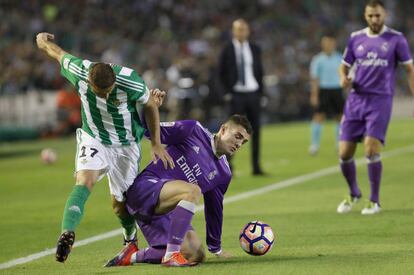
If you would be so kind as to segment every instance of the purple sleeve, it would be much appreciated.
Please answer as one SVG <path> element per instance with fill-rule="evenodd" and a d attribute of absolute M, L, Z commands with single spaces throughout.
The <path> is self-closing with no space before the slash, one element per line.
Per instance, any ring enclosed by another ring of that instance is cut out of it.
<path fill-rule="evenodd" d="M 204 208 L 206 224 L 206 241 L 209 252 L 214 253 L 220 251 L 221 247 L 222 222 L 223 220 L 223 203 L 224 193 L 227 191 L 228 185 L 219 185 L 211 191 L 204 193 Z"/>
<path fill-rule="evenodd" d="M 187 136 L 191 135 L 196 125 L 197 121 L 193 120 L 181 120 L 183 121 L 167 122 L 160 122 L 160 136 L 162 144 L 177 144 L 183 141 Z M 149 131 L 146 128 L 144 134 L 147 138 L 150 138 Z"/>
<path fill-rule="evenodd" d="M 354 63 L 355 59 L 354 52 L 353 54 L 353 49 L 352 45 L 353 41 L 352 37 L 351 37 L 348 42 L 347 46 L 344 51 L 343 56 L 342 63 L 350 67 Z"/>
<path fill-rule="evenodd" d="M 405 37 L 401 35 L 400 39 L 398 41 L 396 49 L 396 53 L 398 62 L 404 63 L 411 62 L 412 58 L 408 44 L 408 43 Z"/>

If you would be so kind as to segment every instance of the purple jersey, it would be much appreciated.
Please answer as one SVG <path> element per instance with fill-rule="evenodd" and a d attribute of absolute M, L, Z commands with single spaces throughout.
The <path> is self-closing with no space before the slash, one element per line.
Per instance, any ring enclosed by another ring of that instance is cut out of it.
<path fill-rule="evenodd" d="M 368 28 L 352 33 L 345 50 L 342 63 L 350 67 L 355 65 L 355 75 L 353 81 L 353 91 L 360 94 L 365 93 L 387 95 L 393 95 L 394 93 L 396 66 L 400 63 L 407 63 L 412 62 L 412 58 L 409 49 L 407 41 L 403 34 L 385 26 L 383 30 L 379 35 L 371 35 Z"/>
<path fill-rule="evenodd" d="M 216 251 L 220 249 L 221 245 L 222 218 L 223 206 L 223 196 L 227 189 L 231 179 L 231 171 L 225 154 L 218 158 L 215 154 L 214 137 L 211 133 L 200 125 L 197 121 L 191 120 L 161 123 L 161 142 L 167 145 L 166 149 L 176 164 L 174 169 L 165 169 L 161 160 L 155 164 L 151 162 L 137 178 L 127 193 L 127 207 L 129 212 L 137 217 L 143 217 L 152 215 L 153 208 L 158 199 L 159 191 L 151 191 L 153 187 L 147 183 L 153 180 L 153 186 L 158 189 L 162 188 L 162 184 L 170 180 L 181 180 L 198 185 L 202 191 L 204 198 L 207 240 L 207 244 L 210 251 Z M 155 193 L 157 198 L 155 200 L 151 198 Z M 146 192 L 149 194 L 142 196 L 142 194 Z M 143 191 L 143 186 L 146 186 Z M 150 205 L 149 207 L 143 204 Z"/>

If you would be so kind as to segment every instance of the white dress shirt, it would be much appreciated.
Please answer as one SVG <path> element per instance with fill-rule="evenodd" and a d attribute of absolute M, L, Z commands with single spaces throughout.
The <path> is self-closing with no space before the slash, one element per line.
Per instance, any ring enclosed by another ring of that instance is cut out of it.
<path fill-rule="evenodd" d="M 247 41 L 240 43 L 237 39 L 233 39 L 233 44 L 235 48 L 236 64 L 240 64 L 241 60 L 240 56 L 243 54 L 244 64 L 244 75 L 245 81 L 244 86 L 239 79 L 233 87 L 233 90 L 237 92 L 244 92 L 242 93 L 250 92 L 254 92 L 259 89 L 259 85 L 253 74 L 253 58 L 252 54 L 251 49 Z"/>

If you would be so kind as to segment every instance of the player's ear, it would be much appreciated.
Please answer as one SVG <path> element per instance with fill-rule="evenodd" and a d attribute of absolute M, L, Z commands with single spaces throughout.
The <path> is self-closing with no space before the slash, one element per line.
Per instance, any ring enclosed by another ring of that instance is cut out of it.
<path fill-rule="evenodd" d="M 221 135 L 225 133 L 227 129 L 228 126 L 226 124 L 222 124 L 219 130 L 219 132 Z"/>

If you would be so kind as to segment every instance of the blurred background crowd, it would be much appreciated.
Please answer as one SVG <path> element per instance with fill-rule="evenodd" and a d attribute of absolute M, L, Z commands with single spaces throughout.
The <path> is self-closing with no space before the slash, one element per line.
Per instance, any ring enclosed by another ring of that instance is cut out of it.
<path fill-rule="evenodd" d="M 166 0 L 134 0 L 120 1 L 98 0 L 47 1 L 37 0 L 0 0 L 0 100 L 7 98 L 34 93 L 42 100 L 42 93 L 60 93 L 56 100 L 59 108 L 77 109 L 79 104 L 73 91 L 60 74 L 58 65 L 35 47 L 34 38 L 38 32 L 45 31 L 55 34 L 56 42 L 64 49 L 83 58 L 120 64 L 134 68 L 141 74 L 149 87 L 157 87 L 168 91 L 168 101 L 161 111 L 164 119 L 194 118 L 213 125 L 225 115 L 226 105 L 222 98 L 222 92 L 217 80 L 216 69 L 219 54 L 225 42 L 231 38 L 231 21 L 242 16 L 250 23 L 252 34 L 250 39 L 262 47 L 267 101 L 262 122 L 275 122 L 310 118 L 309 95 L 309 64 L 312 56 L 320 51 L 319 39 L 325 31 L 335 32 L 338 40 L 339 50 L 342 51 L 351 32 L 365 27 L 363 12 L 365 1 L 349 0 L 334 1 L 326 0 L 315 1 L 311 0 L 184 0 L 180 1 Z M 414 53 L 414 5 L 408 0 L 385 0 L 385 4 L 389 13 L 387 24 L 405 34 Z M 396 94 L 409 94 L 406 83 L 399 80 Z M 68 117 L 67 111 L 56 115 Z M 75 122 L 78 118 L 74 114 L 69 114 Z"/>

